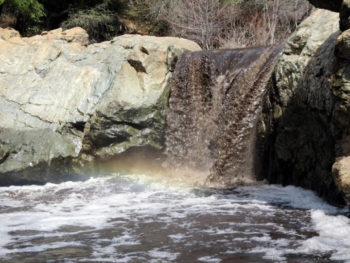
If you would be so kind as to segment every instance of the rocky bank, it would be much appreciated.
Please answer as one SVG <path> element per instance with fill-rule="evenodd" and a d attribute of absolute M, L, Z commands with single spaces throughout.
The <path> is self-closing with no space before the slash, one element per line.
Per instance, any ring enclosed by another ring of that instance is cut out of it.
<path fill-rule="evenodd" d="M 64 31 L 59 29 L 29 38 L 21 38 L 17 31 L 0 28 L 0 185 L 31 183 L 55 182 L 70 178 L 86 164 L 96 159 L 106 159 L 125 152 L 129 149 L 137 147 L 151 147 L 159 150 L 163 147 L 165 119 L 169 82 L 178 57 L 182 52 L 201 50 L 198 45 L 188 40 L 168 37 L 162 38 L 134 35 L 126 35 L 114 38 L 112 41 L 89 45 L 87 32 L 79 28 Z"/>
<path fill-rule="evenodd" d="M 264 108 L 265 121 L 261 124 L 260 133 L 268 132 L 263 136 L 265 145 L 265 169 L 268 173 L 267 178 L 272 183 L 292 184 L 315 190 L 322 196 L 331 201 L 340 202 L 342 194 L 350 205 L 349 192 L 349 171 L 343 157 L 350 155 L 349 145 L 350 141 L 350 102 L 349 75 L 350 71 L 347 48 L 350 37 L 347 30 L 343 34 L 339 28 L 343 27 L 338 13 L 324 10 L 317 10 L 302 23 L 286 43 L 285 50 L 276 67 L 274 76 L 271 82 L 270 93 Z M 319 7 L 326 7 L 324 3 L 332 1 L 320 1 Z M 334 2 L 328 6 L 330 10 L 339 11 L 333 7 Z M 332 168 L 333 164 L 334 177 L 335 181 L 332 176 Z M 336 158 L 340 158 L 337 163 L 335 165 Z"/>

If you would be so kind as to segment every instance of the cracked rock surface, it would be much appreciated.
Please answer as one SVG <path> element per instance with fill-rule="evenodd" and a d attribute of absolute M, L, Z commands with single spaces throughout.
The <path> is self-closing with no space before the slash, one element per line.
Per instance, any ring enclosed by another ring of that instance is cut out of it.
<path fill-rule="evenodd" d="M 188 40 L 177 38 L 162 38 L 134 35 L 125 35 L 103 43 L 88 45 L 88 35 L 82 28 L 74 28 L 66 31 L 59 29 L 29 38 L 21 38 L 17 32 L 9 29 L 0 29 L 0 184 L 59 181 L 63 175 L 67 176 L 72 167 L 72 162 L 82 159 L 109 158 L 124 152 L 132 147 L 147 146 L 163 148 L 164 116 L 167 102 L 168 86 L 177 57 L 186 51 L 195 51 L 200 49 L 198 45 Z"/>

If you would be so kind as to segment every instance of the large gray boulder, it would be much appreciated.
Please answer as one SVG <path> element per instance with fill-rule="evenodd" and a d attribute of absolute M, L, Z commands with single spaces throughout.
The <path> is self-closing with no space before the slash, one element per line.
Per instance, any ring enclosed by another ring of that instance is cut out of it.
<path fill-rule="evenodd" d="M 163 137 L 169 82 L 178 56 L 187 51 L 195 51 L 200 49 L 198 45 L 188 40 L 177 38 L 163 38 L 134 35 L 125 35 L 103 43 L 88 45 L 88 35 L 80 27 L 65 31 L 60 29 L 29 38 L 21 38 L 16 32 L 2 29 L 0 35 L 0 184 L 54 181 L 60 180 L 62 176 L 70 176 L 64 168 L 71 170 L 72 166 L 96 159 L 103 159 L 112 157 L 122 153 L 133 147 L 149 146 L 159 149 L 163 147 Z"/>

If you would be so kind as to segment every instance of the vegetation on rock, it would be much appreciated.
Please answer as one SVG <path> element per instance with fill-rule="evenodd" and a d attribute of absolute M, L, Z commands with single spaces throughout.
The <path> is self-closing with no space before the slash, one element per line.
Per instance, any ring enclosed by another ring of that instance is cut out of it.
<path fill-rule="evenodd" d="M 304 17 L 310 13 L 311 6 L 307 1 L 301 0 L 249 0 L 245 1 L 239 0 L 135 0 L 137 6 L 143 5 L 144 12 L 148 12 L 150 18 L 157 23 L 167 24 L 168 30 L 167 34 L 188 38 L 197 42 L 204 48 L 209 49 L 222 47 L 227 48 L 268 45 L 277 43 L 287 38 Z"/>
<path fill-rule="evenodd" d="M 168 35 L 184 37 L 195 41 L 205 49 L 220 48 L 229 48 L 268 45 L 277 43 L 285 39 L 293 31 L 296 26 L 311 10 L 311 5 L 305 0 L 249 0 L 245 1 L 239 0 L 70 0 L 55 1 L 47 0 L 0 0 L 0 27 L 10 26 L 20 31 L 22 35 L 31 35 L 60 27 L 67 29 L 77 26 L 84 28 L 89 34 L 92 41 L 97 42 L 110 39 L 117 35 L 124 33 L 136 33 L 152 35 Z"/>
<path fill-rule="evenodd" d="M 2 13 L 4 6 L 7 13 L 12 13 L 15 18 L 12 22 L 15 23 L 17 29 L 22 32 L 26 32 L 29 34 L 36 33 L 40 28 L 44 18 L 46 15 L 44 10 L 44 6 L 37 0 L 0 0 L 0 6 L 1 4 L 0 12 Z M 9 18 L 6 16 L 7 20 Z"/>
<path fill-rule="evenodd" d="M 125 4 L 117 0 L 110 0 L 106 1 L 92 1 L 98 3 L 90 7 L 85 8 L 79 5 L 69 10 L 67 19 L 60 24 L 63 28 L 67 29 L 78 26 L 84 28 L 92 39 L 99 42 L 108 39 L 110 39 L 115 36 L 123 30 L 123 26 L 119 21 L 117 14 L 121 12 L 125 8 Z"/>

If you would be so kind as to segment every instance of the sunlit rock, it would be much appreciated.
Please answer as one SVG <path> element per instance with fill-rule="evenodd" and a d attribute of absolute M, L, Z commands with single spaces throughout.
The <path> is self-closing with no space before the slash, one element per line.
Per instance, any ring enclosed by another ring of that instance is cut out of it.
<path fill-rule="evenodd" d="M 309 2 L 318 8 L 326 9 L 331 11 L 338 12 L 340 17 L 340 22 L 339 20 L 340 28 L 343 32 L 344 31 L 350 28 L 350 1 L 348 0 L 334 0 L 330 1 L 326 0 L 309 0 Z"/>
<path fill-rule="evenodd" d="M 342 193 L 347 204 L 350 205 L 350 157 L 344 157 L 337 159 L 336 163 L 333 166 L 333 176 L 337 186 Z"/>
<path fill-rule="evenodd" d="M 350 30 L 347 30 L 341 34 L 337 39 L 336 45 L 336 49 L 335 51 L 337 56 L 341 58 L 350 60 Z"/>
<path fill-rule="evenodd" d="M 7 28 L 5 29 L 0 27 L 0 39 L 2 40 L 6 40 L 17 37 L 21 37 L 20 36 L 19 32 L 11 28 Z"/>
<path fill-rule="evenodd" d="M 200 50 L 198 45 L 188 40 L 177 38 L 168 38 L 146 37 L 135 35 L 125 35 L 103 43 L 88 45 L 88 35 L 80 27 L 65 31 L 59 29 L 29 38 L 21 38 L 12 30 L 0 32 L 0 51 L 0 149 L 7 154 L 0 160 L 0 183 L 7 183 L 24 181 L 31 182 L 62 179 L 53 172 L 47 172 L 54 169 L 60 174 L 65 172 L 63 168 L 69 169 L 73 159 L 79 160 L 83 152 L 86 159 L 112 157 L 133 147 L 144 146 L 151 146 L 159 149 L 163 147 L 163 135 L 169 83 L 177 56 L 186 51 Z"/>

